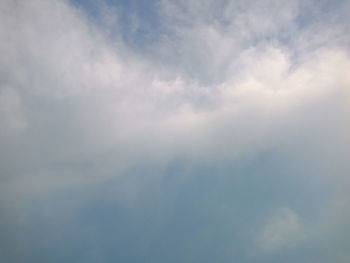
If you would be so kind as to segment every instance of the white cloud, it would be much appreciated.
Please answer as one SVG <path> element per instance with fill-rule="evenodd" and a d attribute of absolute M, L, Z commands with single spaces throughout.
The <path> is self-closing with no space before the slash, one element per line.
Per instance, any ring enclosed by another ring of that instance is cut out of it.
<path fill-rule="evenodd" d="M 266 252 L 275 252 L 281 249 L 287 248 L 293 246 L 304 239 L 305 235 L 303 228 L 298 215 L 294 211 L 287 207 L 279 207 L 268 220 L 256 237 L 256 241 L 258 248 Z"/>
<path fill-rule="evenodd" d="M 348 74 L 349 60 L 348 51 L 340 47 L 316 49 L 295 62 L 291 48 L 276 42 L 265 42 L 255 45 L 243 46 L 253 42 L 244 41 L 238 45 L 242 38 L 236 28 L 227 28 L 219 23 L 208 24 L 211 20 L 184 28 L 179 22 L 168 26 L 179 29 L 170 42 L 160 42 L 162 53 L 152 53 L 155 57 L 141 56 L 126 47 L 119 38 L 115 44 L 103 36 L 99 29 L 85 18 L 82 12 L 70 6 L 68 2 L 39 1 L 23 2 L 2 1 L 3 8 L 1 38 L 10 40 L 1 45 L 3 86 L 11 87 L 11 94 L 16 94 L 16 102 L 2 114 L 4 125 L 10 125 L 6 119 L 21 124 L 23 140 L 31 142 L 32 148 L 20 149 L 25 154 L 29 154 L 42 166 L 47 162 L 59 162 L 70 156 L 88 155 L 93 161 L 96 156 L 114 152 L 117 160 L 128 158 L 121 163 L 129 163 L 144 157 L 143 153 L 152 151 L 156 161 L 177 154 L 200 156 L 209 159 L 219 155 L 234 159 L 237 155 L 257 152 L 288 138 L 291 131 L 281 126 L 304 118 L 305 113 L 303 107 L 312 103 L 321 105 L 325 99 L 333 97 L 335 107 L 346 102 L 337 99 L 338 93 L 348 98 L 349 79 Z M 213 4 L 209 0 L 208 5 L 198 9 L 196 2 L 181 3 L 190 9 L 187 19 L 192 19 L 191 12 L 197 10 L 199 18 L 204 19 Z M 45 161 L 35 155 L 51 156 L 52 160 Z M 180 63 L 174 69 L 173 64 L 178 53 Z M 247 12 L 263 12 L 258 7 L 258 11 L 247 6 Z M 163 52 L 170 54 L 170 61 L 162 56 Z M 177 11 L 169 7 L 168 12 L 177 15 Z M 296 15 L 285 15 L 289 22 Z M 162 61 L 162 68 L 158 67 L 157 60 Z M 348 111 L 345 106 L 336 111 Z M 163 2 L 165 6 L 178 4 Z M 111 164 L 111 172 L 117 168 Z M 220 136 L 222 144 L 216 141 Z"/>
<path fill-rule="evenodd" d="M 74 7 L 67 1 L 5 1 L 0 2 L 0 39 L 7 40 L 0 43 L 0 173 L 4 181 L 1 187 L 11 192 L 11 197 L 25 193 L 48 193 L 54 188 L 91 184 L 103 179 L 124 176 L 127 170 L 147 164 L 162 168 L 179 156 L 197 164 L 232 162 L 242 159 L 248 160 L 262 152 L 276 148 L 291 152 L 305 172 L 295 177 L 316 174 L 322 183 L 348 184 L 349 165 L 346 157 L 350 154 L 349 132 L 350 100 L 350 60 L 347 35 L 342 25 L 317 23 L 301 28 L 299 21 L 302 4 L 295 0 L 282 5 L 273 1 L 267 1 L 260 5 L 236 1 L 226 6 L 215 1 L 161 1 L 159 11 L 165 30 L 154 44 L 141 52 L 126 45 L 119 33 L 111 29 L 117 18 L 104 6 L 108 21 L 98 26 L 88 19 L 83 11 Z M 280 207 L 263 226 L 256 240 L 258 248 L 267 251 L 274 251 L 288 247 L 305 238 L 300 216 L 288 207 Z M 132 30 L 136 30 L 143 20 L 135 17 Z M 114 32 L 117 36 L 108 39 L 106 33 Z"/>

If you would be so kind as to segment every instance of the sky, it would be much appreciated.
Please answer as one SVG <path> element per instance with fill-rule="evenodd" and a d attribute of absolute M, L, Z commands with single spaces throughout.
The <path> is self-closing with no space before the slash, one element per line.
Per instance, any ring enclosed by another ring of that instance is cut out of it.
<path fill-rule="evenodd" d="M 1 0 L 0 8 L 0 261 L 22 263 L 46 262 L 103 263 L 198 263 L 296 263 L 350 263 L 350 0 L 310 0 L 129 0 Z"/>

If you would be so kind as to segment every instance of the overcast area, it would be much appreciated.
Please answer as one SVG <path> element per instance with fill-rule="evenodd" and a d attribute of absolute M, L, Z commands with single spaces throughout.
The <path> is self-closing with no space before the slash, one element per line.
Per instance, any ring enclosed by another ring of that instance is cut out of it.
<path fill-rule="evenodd" d="M 1 0 L 0 8 L 0 261 L 22 263 L 42 262 L 123 263 L 261 263 L 350 263 L 350 1 L 207 0 L 63 0 Z"/>

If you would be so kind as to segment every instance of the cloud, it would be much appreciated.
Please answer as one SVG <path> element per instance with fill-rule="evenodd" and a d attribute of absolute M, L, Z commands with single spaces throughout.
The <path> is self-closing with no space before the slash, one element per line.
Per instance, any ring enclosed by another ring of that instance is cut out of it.
<path fill-rule="evenodd" d="M 47 261 L 59 261 L 60 254 L 83 260 L 124 261 L 131 257 L 137 262 L 147 255 L 155 262 L 170 262 L 166 255 L 176 254 L 175 262 L 202 262 L 212 251 L 212 261 L 230 262 L 237 256 L 241 262 L 253 262 L 249 255 L 252 243 L 264 251 L 294 251 L 293 260 L 308 263 L 309 255 L 304 251 L 297 257 L 300 247 L 289 245 L 302 239 L 311 251 L 321 252 L 324 245 L 317 241 L 331 236 L 335 240 L 347 240 L 347 236 L 337 239 L 337 224 L 326 216 L 341 201 L 348 205 L 349 166 L 347 158 L 350 152 L 349 134 L 350 64 L 345 10 L 350 7 L 346 2 L 322 3 L 293 1 L 282 5 L 274 1 L 156 1 L 143 10 L 141 2 L 136 1 L 134 7 L 112 2 L 97 2 L 95 9 L 81 2 L 33 0 L 29 2 L 0 1 L 0 28 L 0 54 L 0 172 L 2 203 L 1 229 L 5 229 L 14 251 L 19 251 L 19 260 L 35 261 L 42 250 Z M 347 215 L 336 212 L 341 226 L 345 226 Z M 36 232 L 42 225 L 49 230 L 40 238 Z M 125 22 L 121 10 L 132 13 L 132 19 Z M 94 250 L 89 257 L 79 243 Z M 331 230 L 317 234 L 318 230 L 326 227 Z M 75 233 L 68 245 L 63 241 Z M 257 238 L 250 230 L 259 229 Z M 165 253 L 156 254 L 160 245 Z"/>
<path fill-rule="evenodd" d="M 303 239 L 305 235 L 302 228 L 299 217 L 294 211 L 286 207 L 282 207 L 278 208 L 274 215 L 271 216 L 260 232 L 257 237 L 257 244 L 259 248 L 268 252 L 269 252 L 285 248 L 299 242 Z"/>

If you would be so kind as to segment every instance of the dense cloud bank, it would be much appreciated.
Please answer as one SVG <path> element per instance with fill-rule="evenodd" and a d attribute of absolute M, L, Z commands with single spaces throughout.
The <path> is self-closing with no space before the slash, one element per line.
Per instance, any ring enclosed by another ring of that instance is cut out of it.
<path fill-rule="evenodd" d="M 0 228 L 0 259 L 5 262 L 323 262 L 345 263 L 349 261 L 350 155 L 350 38 L 349 1 L 195 1 L 74 1 L 5 1 L 0 2 Z"/>

